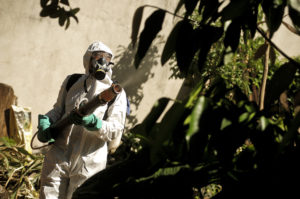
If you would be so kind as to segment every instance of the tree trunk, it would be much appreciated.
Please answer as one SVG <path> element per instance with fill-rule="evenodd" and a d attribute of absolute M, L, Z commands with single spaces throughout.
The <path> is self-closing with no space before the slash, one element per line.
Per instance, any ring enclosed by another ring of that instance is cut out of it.
<path fill-rule="evenodd" d="M 261 90 L 260 95 L 260 99 L 259 104 L 260 110 L 263 110 L 264 108 L 264 104 L 265 94 L 267 79 L 269 67 L 268 65 L 269 65 L 270 46 L 270 45 L 266 40 L 267 46 L 267 48 L 265 54 L 264 70 L 263 74 Z M 269 38 L 269 33 L 267 35 Z"/>

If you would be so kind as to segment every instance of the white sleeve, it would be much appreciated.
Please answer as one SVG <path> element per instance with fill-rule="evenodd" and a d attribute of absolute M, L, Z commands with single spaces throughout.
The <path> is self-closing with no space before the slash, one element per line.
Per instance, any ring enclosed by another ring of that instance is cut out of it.
<path fill-rule="evenodd" d="M 46 114 L 50 119 L 52 123 L 54 123 L 60 119 L 63 115 L 65 111 L 65 101 L 67 92 L 66 89 L 66 85 L 70 76 L 70 74 L 63 82 L 60 89 L 56 102 L 51 110 L 47 113 Z"/>
<path fill-rule="evenodd" d="M 113 104 L 111 105 L 107 111 L 107 116 L 108 116 L 106 120 L 102 120 L 102 126 L 97 133 L 97 136 L 101 138 L 102 140 L 107 141 L 111 141 L 115 142 L 115 145 L 119 145 L 122 135 L 125 123 L 126 116 L 127 104 L 126 94 L 124 90 L 117 96 L 117 97 Z M 96 113 L 97 117 L 99 116 Z"/>

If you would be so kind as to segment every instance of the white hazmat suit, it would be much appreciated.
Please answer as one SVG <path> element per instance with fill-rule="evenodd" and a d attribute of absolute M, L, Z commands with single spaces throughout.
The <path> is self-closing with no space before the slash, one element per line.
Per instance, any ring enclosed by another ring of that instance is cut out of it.
<path fill-rule="evenodd" d="M 107 119 L 102 121 L 102 127 L 96 131 L 90 131 L 79 125 L 71 125 L 60 132 L 54 143 L 50 148 L 45 156 L 41 177 L 41 184 L 40 199 L 67 199 L 71 198 L 74 191 L 87 179 L 98 172 L 104 169 L 106 165 L 108 150 L 108 142 L 113 142 L 115 146 L 118 145 L 123 132 L 126 114 L 127 102 L 124 89 L 117 97 L 113 104 L 109 107 Z M 83 63 L 85 68 L 86 74 L 77 80 L 67 93 L 66 89 L 66 85 L 70 76 L 65 79 L 62 85 L 58 95 L 57 101 L 52 109 L 46 114 L 52 122 L 56 122 L 78 106 L 84 98 L 90 100 L 104 90 L 110 87 L 112 83 L 111 76 L 111 69 L 106 75 L 104 79 L 100 81 L 95 79 L 89 72 L 89 64 L 92 52 L 97 51 L 104 51 L 112 54 L 111 50 L 101 42 L 94 42 L 88 48 L 83 58 Z M 98 108 L 92 113 L 102 120 L 107 108 L 107 104 Z"/>

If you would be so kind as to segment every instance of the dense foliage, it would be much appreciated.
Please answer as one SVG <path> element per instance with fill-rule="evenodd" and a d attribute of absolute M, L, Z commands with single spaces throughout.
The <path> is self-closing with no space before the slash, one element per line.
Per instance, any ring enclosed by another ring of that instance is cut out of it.
<path fill-rule="evenodd" d="M 34 155 L 29 153 L 21 146 L 16 145 L 14 141 L 3 136 L 0 141 L 0 198 L 3 199 L 15 199 L 20 198 L 33 199 L 38 198 L 39 194 L 39 188 L 40 174 L 42 165 L 43 155 Z"/>

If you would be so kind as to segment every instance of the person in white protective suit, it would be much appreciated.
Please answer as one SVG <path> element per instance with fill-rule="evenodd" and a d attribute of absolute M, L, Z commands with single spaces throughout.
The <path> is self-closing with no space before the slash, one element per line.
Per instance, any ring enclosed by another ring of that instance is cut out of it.
<path fill-rule="evenodd" d="M 41 178 L 40 199 L 67 199 L 71 198 L 74 191 L 86 180 L 93 175 L 105 168 L 108 154 L 108 143 L 114 141 L 117 146 L 120 141 L 123 131 L 126 115 L 127 101 L 124 89 L 117 96 L 113 104 L 108 107 L 107 114 L 108 116 L 106 120 L 102 120 L 108 105 L 100 106 L 90 115 L 83 117 L 79 116 L 73 108 L 78 106 L 84 98 L 90 100 L 95 96 L 111 86 L 112 82 L 111 78 L 112 72 L 110 66 L 113 53 L 106 45 L 101 42 L 94 42 L 88 48 L 83 58 L 83 62 L 86 73 L 77 80 L 67 92 L 66 86 L 70 76 L 65 79 L 58 94 L 57 102 L 54 104 L 53 109 L 44 115 L 39 115 L 38 138 L 41 142 L 53 142 L 45 156 L 42 171 Z M 64 129 L 62 132 L 58 132 L 58 136 L 54 140 L 52 134 L 50 126 L 70 112 L 72 113 L 71 120 L 73 124 Z"/>

